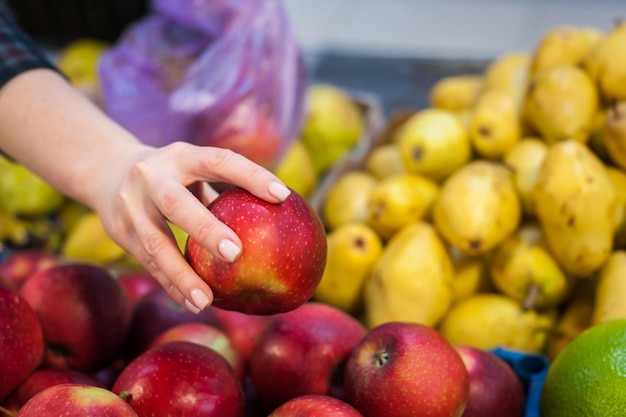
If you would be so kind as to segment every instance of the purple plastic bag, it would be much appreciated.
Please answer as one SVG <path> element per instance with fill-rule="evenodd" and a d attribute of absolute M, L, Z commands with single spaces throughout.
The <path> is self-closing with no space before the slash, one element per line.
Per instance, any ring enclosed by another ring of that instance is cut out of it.
<path fill-rule="evenodd" d="M 162 147 L 177 140 L 199 145 L 229 148 L 269 168 L 276 164 L 288 145 L 298 134 L 304 111 L 304 97 L 307 80 L 301 52 L 280 0 L 154 0 L 153 7 L 155 12 L 130 26 L 119 41 L 101 57 L 99 68 L 103 104 L 106 112 L 145 143 Z"/>

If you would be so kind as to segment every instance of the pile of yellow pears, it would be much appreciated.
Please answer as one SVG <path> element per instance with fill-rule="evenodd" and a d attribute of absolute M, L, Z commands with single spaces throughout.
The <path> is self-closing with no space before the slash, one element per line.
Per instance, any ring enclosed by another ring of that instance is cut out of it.
<path fill-rule="evenodd" d="M 430 106 L 399 116 L 364 157 L 360 166 L 343 172 L 326 192 L 320 214 L 327 227 L 329 252 L 326 270 L 314 298 L 341 308 L 362 319 L 369 328 L 393 320 L 421 322 L 439 329 L 451 342 L 488 349 L 499 347 L 546 354 L 551 359 L 585 328 L 604 320 L 626 314 L 626 94 L 626 21 L 606 30 L 565 25 L 545 32 L 533 51 L 508 52 L 490 61 L 482 73 L 442 77 L 429 90 Z"/>

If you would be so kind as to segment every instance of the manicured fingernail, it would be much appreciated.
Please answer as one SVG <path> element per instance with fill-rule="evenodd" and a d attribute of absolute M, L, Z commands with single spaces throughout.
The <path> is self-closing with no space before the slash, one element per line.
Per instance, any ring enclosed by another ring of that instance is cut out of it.
<path fill-rule="evenodd" d="M 271 194 L 275 197 L 282 201 L 283 201 L 290 195 L 291 191 L 284 185 L 278 182 L 273 181 L 269 184 L 268 189 L 270 193 Z"/>
<path fill-rule="evenodd" d="M 191 298 L 193 303 L 199 310 L 203 310 L 208 306 L 209 302 L 209 300 L 206 294 L 199 289 L 193 289 L 190 293 Z"/>
<path fill-rule="evenodd" d="M 227 239 L 223 239 L 219 244 L 218 249 L 221 255 L 232 263 L 240 255 L 241 250 L 235 243 Z"/>
<path fill-rule="evenodd" d="M 195 314 L 199 314 L 201 310 L 200 310 L 189 301 L 190 300 L 185 299 L 185 304 L 188 310 L 191 312 Z"/>

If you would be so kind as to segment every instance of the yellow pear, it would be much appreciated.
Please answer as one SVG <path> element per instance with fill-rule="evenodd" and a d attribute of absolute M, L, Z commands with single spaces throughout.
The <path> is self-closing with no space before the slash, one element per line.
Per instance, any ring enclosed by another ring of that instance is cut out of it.
<path fill-rule="evenodd" d="M 452 306 L 439 326 L 439 331 L 454 345 L 467 345 L 482 349 L 492 349 L 498 347 L 537 353 L 541 352 L 546 342 L 547 336 L 555 320 L 555 315 L 554 311 L 539 313 L 533 310 L 523 310 L 519 303 L 501 294 L 491 293 L 478 293 L 458 302 Z"/>
<path fill-rule="evenodd" d="M 605 141 L 604 134 L 605 126 L 608 110 L 604 108 L 600 108 L 597 112 L 592 130 L 587 144 L 592 151 L 605 163 L 613 164 L 613 160 L 608 151 Z"/>
<path fill-rule="evenodd" d="M 456 170 L 469 161 L 472 155 L 469 137 L 461 119 L 453 112 L 441 109 L 429 108 L 417 112 L 402 124 L 398 130 L 394 139 L 399 146 L 402 159 L 406 168 L 407 172 L 424 175 L 436 181 L 443 180 Z"/>
<path fill-rule="evenodd" d="M 517 228 L 521 217 L 521 205 L 513 181 L 511 171 L 500 164 L 483 160 L 475 160 L 457 171 L 444 182 L 438 197 L 433 206 L 433 219 L 437 229 L 448 242 L 467 254 L 474 255 L 484 254 L 499 244 Z"/>
<path fill-rule="evenodd" d="M 496 89 L 518 89 L 526 85 L 528 76 L 528 69 L 530 62 L 531 55 L 527 52 L 523 51 L 512 51 L 503 53 L 490 62 L 485 70 L 484 80 L 485 90 Z"/>
<path fill-rule="evenodd" d="M 618 166 L 623 169 L 626 169 L 626 100 L 615 104 L 607 109 L 605 119 L 601 131 L 603 142 L 610 159 Z"/>
<path fill-rule="evenodd" d="M 591 326 L 592 315 L 594 307 L 595 291 L 593 282 L 589 279 L 582 279 L 577 281 L 577 285 L 571 296 L 569 297 L 558 316 L 554 328 L 550 333 L 544 349 L 544 352 L 549 360 L 553 361 L 563 349 L 567 345 L 585 330 Z"/>
<path fill-rule="evenodd" d="M 483 79 L 482 75 L 476 74 L 464 74 L 460 75 L 445 76 L 438 79 L 430 89 L 429 98 L 430 106 L 434 108 L 457 111 L 472 107 L 475 101 L 483 87 Z"/>
<path fill-rule="evenodd" d="M 532 197 L 532 191 L 535 185 L 538 173 L 547 153 L 548 147 L 545 142 L 535 137 L 526 137 L 522 139 L 506 152 L 502 159 L 506 166 L 512 170 L 514 183 L 519 196 L 524 214 L 531 217 L 534 213 Z"/>
<path fill-rule="evenodd" d="M 533 195 L 535 212 L 551 252 L 565 271 L 574 276 L 586 276 L 597 270 L 607 259 L 612 249 L 614 232 L 619 209 L 616 188 L 603 164 L 588 147 L 575 140 L 565 140 L 550 147 L 538 175 Z"/>
<path fill-rule="evenodd" d="M 389 321 L 408 321 L 433 326 L 437 324 L 446 313 L 450 305 L 452 297 L 450 286 L 453 273 L 453 267 L 445 246 L 432 226 L 425 222 L 416 222 L 398 231 L 387 244 L 369 279 L 365 283 L 364 295 L 365 323 L 370 328 Z"/>
<path fill-rule="evenodd" d="M 626 21 L 620 21 L 599 41 L 589 54 L 584 64 L 584 66 L 606 102 L 626 100 L 626 57 L 623 52 L 626 48 Z"/>
<path fill-rule="evenodd" d="M 322 211 L 324 222 L 329 230 L 334 230 L 343 224 L 355 221 L 366 223 L 369 217 L 368 208 L 371 191 L 377 183 L 377 179 L 371 174 L 364 170 L 348 171 L 338 177 L 336 181 L 330 185 L 322 206 Z"/>
<path fill-rule="evenodd" d="M 364 122 L 360 109 L 345 91 L 333 85 L 327 84 L 316 84 L 308 87 L 306 94 L 306 111 L 301 133 L 301 139 L 308 150 L 318 174 L 324 172 L 358 144 L 364 130 Z"/>
<path fill-rule="evenodd" d="M 607 171 L 616 188 L 617 202 L 617 206 L 615 224 L 614 243 L 614 249 L 626 249 L 626 173 L 620 169 L 611 166 L 607 166 Z"/>
<path fill-rule="evenodd" d="M 289 145 L 274 171 L 275 175 L 291 188 L 303 197 L 308 198 L 317 183 L 317 175 L 315 167 L 306 147 L 301 140 L 295 140 Z"/>
<path fill-rule="evenodd" d="M 613 252 L 608 259 L 599 272 L 598 279 L 596 286 L 594 310 L 592 316 L 592 324 L 596 324 L 605 321 L 618 318 L 626 318 L 626 251 L 619 250 Z"/>
<path fill-rule="evenodd" d="M 526 309 L 533 309 L 542 310 L 558 307 L 569 295 L 573 287 L 573 280 L 561 268 L 550 252 L 545 244 L 542 231 L 539 225 L 535 223 L 525 223 L 516 232 L 496 248 L 490 266 L 490 275 L 493 283 L 498 291 L 521 304 Z"/>
<path fill-rule="evenodd" d="M 70 259 L 106 264 L 117 261 L 125 256 L 126 252 L 111 239 L 106 232 L 102 224 L 98 215 L 94 212 L 85 213 L 76 223 L 67 236 L 61 250 L 62 255 Z"/>
<path fill-rule="evenodd" d="M 583 70 L 576 66 L 558 65 L 548 67 L 536 74 L 529 84 L 524 102 L 524 117 L 527 123 L 549 144 L 568 139 L 574 139 L 583 143 L 587 142 L 594 127 L 599 106 L 598 92 L 589 75 Z"/>
<path fill-rule="evenodd" d="M 327 235 L 328 247 L 327 263 L 321 280 L 314 295 L 315 299 L 353 314 L 361 312 L 363 299 L 362 295 L 364 282 L 368 279 L 374 266 L 382 254 L 383 248 L 382 240 L 374 230 L 366 224 L 356 222 L 344 224 Z"/>
<path fill-rule="evenodd" d="M 381 145 L 374 148 L 371 151 L 366 157 L 364 164 L 365 169 L 380 180 L 392 175 L 405 173 L 406 169 L 402 160 L 399 148 L 396 143 L 392 142 Z"/>
<path fill-rule="evenodd" d="M 368 223 L 384 240 L 388 240 L 396 231 L 407 225 L 429 216 L 432 205 L 439 192 L 439 186 L 433 181 L 421 175 L 405 173 L 391 176 L 379 181 L 371 190 L 368 208 Z"/>
<path fill-rule="evenodd" d="M 552 28 L 544 33 L 533 53 L 529 72 L 531 76 L 550 66 L 561 65 L 567 65 L 578 66 L 586 59 L 592 49 L 605 34 L 599 29 L 588 27 L 581 27 L 570 25 L 565 25 Z"/>
<path fill-rule="evenodd" d="M 522 126 L 519 94 L 513 89 L 492 89 L 484 92 L 479 97 L 472 114 L 469 129 L 469 135 L 472 146 L 481 157 L 488 159 L 499 159 L 522 138 Z"/>
<path fill-rule="evenodd" d="M 466 254 L 454 247 L 450 247 L 449 252 L 454 268 L 454 272 L 451 285 L 453 301 L 455 303 L 472 295 L 481 292 L 491 292 L 493 288 L 490 281 L 488 267 L 487 257 L 482 255 L 480 256 L 471 256 Z"/>

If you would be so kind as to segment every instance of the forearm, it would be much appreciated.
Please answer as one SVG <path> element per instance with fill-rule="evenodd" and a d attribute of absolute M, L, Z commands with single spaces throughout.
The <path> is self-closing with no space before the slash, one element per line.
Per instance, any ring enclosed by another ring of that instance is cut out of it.
<path fill-rule="evenodd" d="M 12 79 L 0 89 L 0 149 L 28 167 L 66 195 L 93 208 L 99 188 L 106 179 L 107 166 L 120 163 L 119 159 L 140 152 L 143 145 L 127 132 L 104 115 L 102 111 L 76 90 L 56 72 L 48 69 L 37 69 L 27 71 Z"/>

